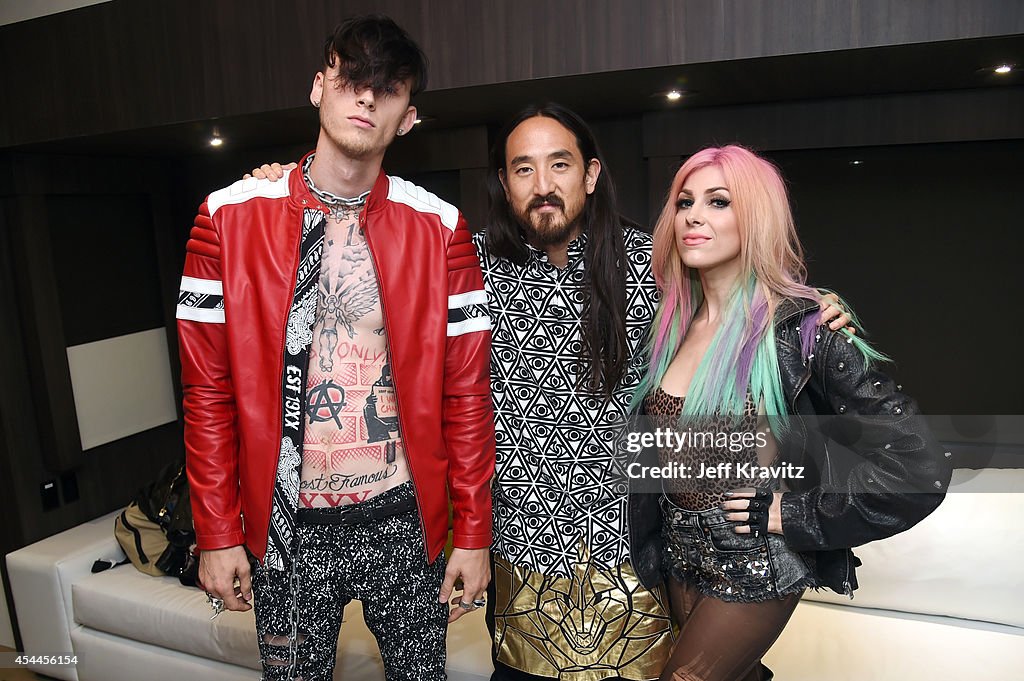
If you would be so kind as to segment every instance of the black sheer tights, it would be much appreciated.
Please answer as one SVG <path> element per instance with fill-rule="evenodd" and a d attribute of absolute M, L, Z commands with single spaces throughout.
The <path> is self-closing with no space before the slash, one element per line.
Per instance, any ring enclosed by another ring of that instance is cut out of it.
<path fill-rule="evenodd" d="M 800 598 L 800 592 L 780 599 L 749 603 L 724 601 L 702 594 L 694 587 L 670 577 L 667 581 L 673 617 L 680 628 L 678 641 L 659 681 L 762 681 L 766 678 L 760 660 L 778 637 L 791 616 Z"/>

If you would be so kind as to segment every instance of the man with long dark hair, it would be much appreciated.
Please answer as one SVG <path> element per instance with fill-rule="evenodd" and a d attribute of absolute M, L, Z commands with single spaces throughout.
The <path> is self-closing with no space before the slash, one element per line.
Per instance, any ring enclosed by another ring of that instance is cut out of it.
<path fill-rule="evenodd" d="M 495 679 L 557 678 L 568 673 L 580 681 L 658 678 L 671 649 L 671 624 L 664 592 L 642 587 L 629 561 L 624 475 L 618 474 L 614 443 L 625 420 L 629 399 L 643 369 L 642 348 L 658 299 L 650 265 L 651 238 L 624 223 L 617 210 L 614 187 L 593 133 L 579 116 L 556 103 L 524 108 L 499 134 L 492 149 L 489 172 L 490 217 L 485 232 L 474 237 L 481 262 L 493 326 L 491 371 L 497 435 L 497 467 L 493 485 L 495 516 L 494 573 L 487 614 L 494 644 Z"/>
<path fill-rule="evenodd" d="M 493 419 L 488 384 L 489 326 L 480 271 L 465 220 L 453 205 L 381 169 L 385 149 L 411 129 L 417 114 L 409 99 L 426 85 L 426 63 L 420 48 L 386 16 L 363 16 L 344 21 L 328 38 L 309 98 L 321 121 L 317 145 L 279 184 L 246 179 L 209 195 L 191 231 L 178 307 L 187 460 L 202 580 L 214 611 L 254 609 L 264 679 L 331 679 L 343 609 L 352 598 L 362 601 L 364 619 L 379 644 L 388 681 L 444 679 L 446 623 L 484 604 L 492 519 L 489 487 L 494 461 Z M 451 498 L 454 548 L 446 564 L 442 551 L 448 537 Z M 451 611 L 447 601 L 459 577 L 465 590 Z"/>

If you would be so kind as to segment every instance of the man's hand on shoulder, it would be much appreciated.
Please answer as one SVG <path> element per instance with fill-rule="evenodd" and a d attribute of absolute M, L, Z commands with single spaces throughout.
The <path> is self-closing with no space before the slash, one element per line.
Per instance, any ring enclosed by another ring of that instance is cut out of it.
<path fill-rule="evenodd" d="M 484 602 L 487 586 L 490 581 L 489 549 L 465 549 L 455 548 L 450 556 L 439 596 L 439 603 L 448 602 L 457 581 L 460 577 L 463 584 L 463 593 L 449 602 L 451 606 L 448 622 L 453 622 L 462 616 L 482 606 L 476 605 Z"/>
<path fill-rule="evenodd" d="M 199 581 L 208 594 L 223 600 L 225 608 L 229 610 L 244 611 L 251 609 L 252 593 L 250 567 L 248 557 L 242 545 L 222 549 L 201 551 L 199 561 Z"/>
<path fill-rule="evenodd" d="M 844 310 L 838 296 L 835 293 L 829 292 L 822 296 L 819 304 L 822 312 L 820 319 L 821 324 L 827 324 L 831 330 L 836 331 L 845 327 L 852 334 L 856 334 L 856 328 L 851 325 L 851 318 L 848 312 Z"/>
<path fill-rule="evenodd" d="M 292 162 L 283 166 L 279 163 L 275 162 L 268 164 L 264 164 L 248 173 L 244 174 L 242 179 L 247 179 L 254 177 L 259 180 L 266 179 L 272 182 L 276 182 L 284 176 L 285 171 L 295 169 L 298 163 Z"/>

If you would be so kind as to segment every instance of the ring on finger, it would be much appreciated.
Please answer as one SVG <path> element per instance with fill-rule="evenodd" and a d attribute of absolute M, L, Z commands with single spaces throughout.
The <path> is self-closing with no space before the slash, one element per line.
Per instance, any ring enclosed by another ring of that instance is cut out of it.
<path fill-rule="evenodd" d="M 462 609 L 467 611 L 471 611 L 476 609 L 473 603 L 467 602 L 460 600 L 457 605 Z"/>
<path fill-rule="evenodd" d="M 214 596 L 210 592 L 206 592 L 207 599 L 210 606 L 213 611 L 213 614 L 211 620 L 215 618 L 225 610 L 225 604 L 223 599 Z"/>

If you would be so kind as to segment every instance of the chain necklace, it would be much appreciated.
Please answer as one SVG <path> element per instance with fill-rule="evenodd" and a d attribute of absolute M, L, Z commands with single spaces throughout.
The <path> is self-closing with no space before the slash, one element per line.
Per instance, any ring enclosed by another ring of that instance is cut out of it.
<path fill-rule="evenodd" d="M 319 189 L 315 184 L 309 174 L 309 170 L 315 154 L 310 154 L 303 166 L 303 177 L 311 191 L 326 207 L 331 218 L 339 222 L 355 218 L 366 203 L 370 190 L 364 192 L 358 196 L 353 198 L 340 197 L 325 190 Z"/>

